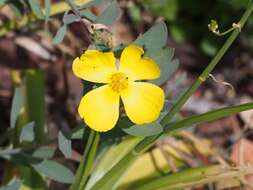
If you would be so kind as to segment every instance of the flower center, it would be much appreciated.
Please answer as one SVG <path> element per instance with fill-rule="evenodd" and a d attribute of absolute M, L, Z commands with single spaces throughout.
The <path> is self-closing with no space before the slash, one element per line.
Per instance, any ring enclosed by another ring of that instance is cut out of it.
<path fill-rule="evenodd" d="M 110 87 L 111 87 L 113 91 L 119 92 L 127 88 L 128 84 L 128 77 L 124 74 L 119 72 L 117 73 L 112 74 L 110 78 L 111 82 L 110 83 Z"/>

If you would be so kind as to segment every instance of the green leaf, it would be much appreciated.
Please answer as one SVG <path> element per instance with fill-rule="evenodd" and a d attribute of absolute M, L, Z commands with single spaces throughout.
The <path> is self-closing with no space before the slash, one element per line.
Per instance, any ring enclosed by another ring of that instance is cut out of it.
<path fill-rule="evenodd" d="M 36 150 L 32 152 L 32 157 L 46 159 L 52 158 L 55 152 L 55 149 L 56 148 L 47 146 L 43 146 L 36 149 Z"/>
<path fill-rule="evenodd" d="M 152 27 L 146 32 L 142 35 L 141 35 L 135 40 L 134 44 L 141 46 L 143 46 L 145 51 L 145 56 L 150 57 L 155 60 L 155 62 L 159 65 L 161 73 L 161 74 L 160 78 L 150 81 L 155 84 L 160 85 L 167 81 L 167 80 L 177 69 L 179 65 L 178 61 L 172 61 L 172 60 L 174 53 L 174 49 L 170 48 L 165 48 L 167 41 L 167 34 L 168 36 L 166 24 L 163 22 L 159 22 Z"/>
<path fill-rule="evenodd" d="M 85 10 L 81 10 L 80 13 L 81 17 L 83 17 L 87 18 L 93 22 L 95 22 L 95 21 L 97 18 L 97 16 L 92 13 L 89 9 L 83 9 Z"/>
<path fill-rule="evenodd" d="M 146 32 L 142 35 L 141 35 L 135 40 L 134 44 L 142 46 L 144 46 L 145 50 L 159 49 L 165 46 L 167 42 L 167 34 L 168 36 L 166 24 L 163 22 L 159 22 L 153 26 Z"/>
<path fill-rule="evenodd" d="M 35 125 L 34 124 L 35 143 L 38 145 L 46 141 L 45 128 L 44 92 L 44 76 L 41 70 L 28 69 L 22 72 L 25 80 L 20 84 L 23 91 L 24 96 L 24 109 L 17 124 L 15 132 L 18 132 L 15 136 L 15 144 L 19 145 L 20 132 L 21 132 L 24 125 L 30 122 L 34 121 Z M 27 165 L 22 166 L 18 164 L 18 169 L 20 174 L 20 178 L 24 181 L 22 183 L 26 185 L 29 189 L 40 190 L 45 189 L 46 179 L 38 174 L 34 169 Z M 21 156 L 17 154 L 12 156 L 12 160 L 17 156 Z M 24 153 L 22 151 L 22 156 Z M 19 161 L 23 161 L 23 159 Z"/>
<path fill-rule="evenodd" d="M 28 0 L 29 3 L 34 14 L 40 19 L 44 19 L 44 15 L 41 8 L 39 4 L 39 1 L 35 0 Z"/>
<path fill-rule="evenodd" d="M 67 25 L 75 22 L 80 21 L 80 18 L 77 16 L 73 14 L 64 14 L 63 21 L 64 25 Z"/>
<path fill-rule="evenodd" d="M 24 78 L 25 86 L 24 85 L 25 93 L 25 108 L 27 123 L 30 122 L 34 121 L 35 125 L 34 128 L 35 136 L 35 140 L 37 144 L 38 144 L 42 143 L 46 141 L 45 124 L 45 106 L 44 79 L 44 75 L 43 71 L 39 70 L 38 70 L 29 69 L 24 72 L 25 76 Z"/>
<path fill-rule="evenodd" d="M 23 99 L 22 95 L 21 88 L 16 87 L 14 91 L 14 95 L 12 103 L 10 118 L 10 124 L 11 128 L 14 128 L 18 117 L 20 113 L 23 103 Z"/>
<path fill-rule="evenodd" d="M 86 189 L 90 189 L 94 190 L 99 189 L 108 190 L 106 189 L 112 190 L 113 188 L 112 187 L 116 185 L 117 179 L 113 179 L 113 180 L 109 182 L 108 180 L 102 181 L 101 184 L 102 184 L 106 183 L 106 187 L 100 188 L 100 186 L 96 183 L 105 176 L 106 173 L 110 171 L 113 167 L 115 165 L 123 158 L 125 158 L 129 151 L 139 142 L 140 142 L 141 138 L 134 137 L 131 137 L 127 138 L 119 144 L 114 145 L 109 148 L 101 157 L 101 158 L 95 168 L 87 184 Z M 123 173 L 125 173 L 132 162 L 132 159 L 129 159 L 128 162 L 124 162 L 123 167 L 124 165 L 125 169 Z"/>
<path fill-rule="evenodd" d="M 27 142 L 31 142 L 33 141 L 35 137 L 34 130 L 34 125 L 35 123 L 33 122 L 28 123 L 26 126 L 25 125 L 22 129 L 20 135 L 19 141 L 21 142 L 25 141 Z"/>
<path fill-rule="evenodd" d="M 155 84 L 160 85 L 166 82 L 172 75 L 177 69 L 179 66 L 179 61 L 177 60 L 172 60 L 174 53 L 174 49 L 170 48 L 164 48 L 162 49 L 146 51 L 148 52 L 145 55 L 148 57 L 150 57 L 155 60 L 155 61 L 158 65 L 160 69 L 161 73 L 160 77 L 157 79 L 149 81 Z"/>
<path fill-rule="evenodd" d="M 21 180 L 16 178 L 12 179 L 8 184 L 8 185 L 1 187 L 0 186 L 0 190 L 18 190 L 20 188 L 21 184 Z"/>
<path fill-rule="evenodd" d="M 142 125 L 134 125 L 128 128 L 125 128 L 122 130 L 128 134 L 135 136 L 140 136 L 144 137 L 149 136 L 156 135 L 162 132 L 163 132 L 163 128 L 159 122 L 158 121 L 154 121 L 154 122 L 148 124 Z"/>
<path fill-rule="evenodd" d="M 150 136 L 158 134 L 162 132 L 163 132 L 163 128 L 160 124 L 159 121 L 160 119 L 157 120 L 148 124 L 138 125 L 133 125 L 127 117 L 121 118 L 121 121 L 119 122 L 119 126 L 123 128 L 122 129 L 124 132 L 133 136 L 142 137 Z"/>
<path fill-rule="evenodd" d="M 45 20 L 47 23 L 50 19 L 51 9 L 51 0 L 45 0 Z"/>
<path fill-rule="evenodd" d="M 71 141 L 68 136 L 61 131 L 59 131 L 58 136 L 58 143 L 60 151 L 64 154 L 65 157 L 70 158 L 72 156 L 72 152 Z"/>
<path fill-rule="evenodd" d="M 104 3 L 104 2 L 108 2 L 110 0 L 93 0 L 89 1 L 88 3 L 86 3 L 82 6 L 80 6 L 81 9 L 85 9 L 90 7 L 93 6 Z"/>
<path fill-rule="evenodd" d="M 84 134 L 84 132 L 85 130 L 83 125 L 80 126 L 75 128 L 74 128 L 71 133 L 71 139 L 82 139 Z"/>
<path fill-rule="evenodd" d="M 24 186 L 25 186 L 27 190 L 45 190 L 47 186 L 47 181 L 46 183 L 45 177 L 43 177 L 36 171 L 32 168 L 31 167 L 18 165 L 19 172 L 22 180 L 22 184 L 21 188 L 22 190 Z"/>
<path fill-rule="evenodd" d="M 121 10 L 117 2 L 118 1 L 113 1 L 109 7 L 99 16 L 97 18 L 95 21 L 97 23 L 108 25 L 110 25 L 120 16 Z"/>
<path fill-rule="evenodd" d="M 64 38 L 67 28 L 67 24 L 66 26 L 65 24 L 61 26 L 58 30 L 53 40 L 54 45 L 55 44 L 58 44 L 62 42 Z"/>
<path fill-rule="evenodd" d="M 42 160 L 44 161 L 34 164 L 32 164 L 33 168 L 38 172 L 41 173 L 51 179 L 56 181 L 64 183 L 68 183 L 68 184 L 72 183 L 74 175 L 73 174 L 69 169 L 62 165 L 58 163 L 51 160 Z"/>

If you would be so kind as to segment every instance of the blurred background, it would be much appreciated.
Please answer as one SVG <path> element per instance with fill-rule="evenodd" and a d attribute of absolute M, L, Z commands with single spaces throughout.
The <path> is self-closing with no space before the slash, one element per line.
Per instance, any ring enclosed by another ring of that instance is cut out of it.
<path fill-rule="evenodd" d="M 45 84 L 41 92 L 45 92 L 45 102 L 46 122 L 49 138 L 56 138 L 59 129 L 69 130 L 82 124 L 76 110 L 83 91 L 81 81 L 73 75 L 71 68 L 73 59 L 81 54 L 89 46 L 87 37 L 80 23 L 76 22 L 69 25 L 62 43 L 53 45 L 52 40 L 61 24 L 63 12 L 58 13 L 51 17 L 49 22 L 38 20 L 25 20 L 26 15 L 31 14 L 31 9 L 26 1 L 8 0 L 0 8 L 0 134 L 4 134 L 10 124 L 10 113 L 15 84 L 19 83 L 16 71 L 20 70 L 40 68 Z M 248 0 L 127 0 L 119 0 L 118 2 L 122 10 L 121 15 L 109 28 L 113 35 L 113 45 L 116 46 L 122 43 L 129 44 L 137 38 L 139 33 L 143 33 L 157 21 L 164 20 L 168 30 L 168 46 L 175 49 L 174 59 L 179 59 L 180 65 L 178 69 L 163 86 L 169 92 L 168 97 L 172 99 L 192 83 L 206 66 L 219 49 L 229 35 L 218 37 L 208 30 L 208 25 L 213 18 L 218 22 L 220 31 L 224 31 L 232 27 L 232 23 L 237 23 L 248 4 Z M 187 103 L 182 111 L 181 116 L 203 113 L 219 107 L 253 101 L 253 17 L 250 17 L 246 26 L 230 49 L 208 79 Z M 191 153 L 186 153 L 182 150 L 175 153 L 185 165 L 192 166 L 214 162 L 232 162 L 239 165 L 245 163 L 253 163 L 253 112 L 249 111 L 214 122 L 201 125 L 182 134 L 180 140 L 172 137 L 162 142 L 174 148 L 185 142 L 195 139 L 196 146 L 203 143 L 204 150 L 211 150 L 207 154 L 194 147 Z M 101 14 L 109 2 L 90 7 L 91 13 L 95 15 Z M 78 140 L 72 144 L 76 151 L 73 160 L 79 160 L 83 144 Z M 214 189 L 225 189 L 233 183 L 223 187 L 224 184 L 216 185 Z M 249 176 L 243 184 L 253 184 L 253 180 Z M 52 0 L 52 5 L 63 1 Z M 69 166 L 75 168 L 75 163 Z M 1 164 L 0 171 L 4 169 Z M 54 188 L 58 187 L 56 182 Z M 157 147 L 161 146 L 158 142 Z"/>

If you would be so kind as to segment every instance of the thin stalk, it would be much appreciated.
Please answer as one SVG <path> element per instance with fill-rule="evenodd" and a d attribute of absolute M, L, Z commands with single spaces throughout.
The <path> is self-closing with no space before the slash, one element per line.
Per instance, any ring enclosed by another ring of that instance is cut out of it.
<path fill-rule="evenodd" d="M 99 141 L 99 133 L 96 132 L 92 130 L 91 131 L 89 135 L 88 141 L 86 145 L 84 153 L 78 168 L 75 176 L 74 181 L 70 187 L 70 190 L 83 190 L 88 178 L 92 165 L 93 161 L 94 161 L 98 145 Z"/>
<path fill-rule="evenodd" d="M 109 187 L 107 188 L 102 188 L 105 190 L 110 189 L 110 185 L 115 184 L 124 173 L 127 164 L 128 166 L 138 157 L 135 155 L 138 155 L 145 151 L 148 148 L 154 144 L 154 143 L 163 133 L 161 134 L 149 137 L 144 138 L 141 142 L 137 144 L 133 150 L 132 150 L 124 157 L 108 172 L 90 189 L 95 190 L 99 187 Z M 178 113 L 184 104 L 195 91 L 205 80 L 209 75 L 210 73 L 221 59 L 228 49 L 232 44 L 240 32 L 240 29 L 238 28 L 231 34 L 225 43 L 219 51 L 199 77 L 185 93 L 176 103 L 172 108 L 170 112 L 161 120 L 161 124 L 164 126 L 169 123 L 176 113 Z M 248 7 L 238 24 L 239 24 L 242 29 L 246 22 L 253 10 L 253 3 L 250 3 Z"/>

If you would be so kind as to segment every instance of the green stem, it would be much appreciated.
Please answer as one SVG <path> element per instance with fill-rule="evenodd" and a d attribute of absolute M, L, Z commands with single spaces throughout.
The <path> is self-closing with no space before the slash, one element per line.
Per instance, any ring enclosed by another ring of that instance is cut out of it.
<path fill-rule="evenodd" d="M 176 113 L 178 113 L 184 104 L 195 91 L 205 80 L 209 75 L 210 73 L 221 59 L 231 45 L 239 34 L 240 33 L 239 28 L 233 32 L 219 51 L 206 68 L 194 83 L 176 103 L 172 108 L 170 112 L 161 120 L 161 124 L 164 126 L 169 123 Z M 163 134 L 161 134 L 149 137 L 144 138 L 141 142 L 137 144 L 133 150 L 132 150 L 123 158 L 107 173 L 92 187 L 92 190 L 96 190 L 97 187 L 109 187 L 103 190 L 110 189 L 109 185 L 113 182 L 116 183 L 119 178 L 124 174 L 125 170 L 125 166 L 133 162 L 137 157 L 136 155 L 140 154 L 148 148 L 153 145 L 156 140 Z M 250 3 L 248 7 L 238 24 L 242 27 L 244 26 L 246 22 L 253 10 L 253 3 Z"/>
<path fill-rule="evenodd" d="M 92 130 L 91 130 L 86 147 L 85 146 L 85 151 L 83 155 L 82 159 L 77 170 L 74 180 L 70 188 L 70 190 L 83 190 L 87 181 L 90 171 L 92 167 L 93 162 L 95 158 L 100 137 L 98 133 Z"/>

